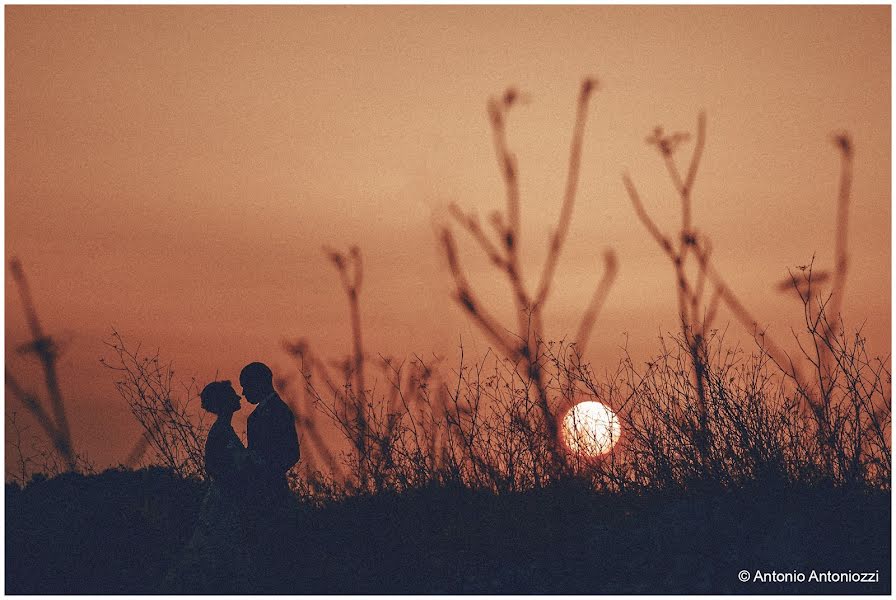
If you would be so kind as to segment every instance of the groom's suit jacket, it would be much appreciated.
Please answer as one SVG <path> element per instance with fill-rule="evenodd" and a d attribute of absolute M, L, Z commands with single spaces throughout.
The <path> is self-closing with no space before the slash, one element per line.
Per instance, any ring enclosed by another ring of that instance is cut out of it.
<path fill-rule="evenodd" d="M 293 413 L 275 391 L 259 404 L 249 416 L 247 423 L 248 447 L 261 461 L 260 472 L 263 485 L 277 486 L 285 484 L 285 473 L 299 460 L 300 454 L 299 444 L 295 426 Z"/>

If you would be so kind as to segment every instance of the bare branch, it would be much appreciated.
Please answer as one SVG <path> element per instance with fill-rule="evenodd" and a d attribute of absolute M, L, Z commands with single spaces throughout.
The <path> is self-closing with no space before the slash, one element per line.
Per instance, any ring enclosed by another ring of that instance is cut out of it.
<path fill-rule="evenodd" d="M 482 228 L 477 217 L 473 213 L 468 214 L 464 213 L 456 204 L 452 203 L 448 206 L 451 214 L 471 235 L 479 244 L 492 263 L 502 269 L 507 269 L 509 266 L 508 262 L 499 252 L 497 248 L 488 238 Z M 503 230 L 503 226 L 499 226 L 499 230 Z"/>
<path fill-rule="evenodd" d="M 548 294 L 561 250 L 567 234 L 572 215 L 578 183 L 581 158 L 581 152 L 590 96 L 597 88 L 598 83 L 596 79 L 585 79 L 582 84 L 578 100 L 576 116 L 570 148 L 567 176 L 561 211 L 557 227 L 550 240 L 548 254 L 538 289 L 534 297 L 534 304 L 539 307 L 543 306 Z"/>
<path fill-rule="evenodd" d="M 638 193 L 628 174 L 623 173 L 622 178 L 637 215 L 648 231 L 668 256 L 673 260 L 677 257 L 669 238 L 662 233 L 647 213 L 644 208 Z"/>
<path fill-rule="evenodd" d="M 607 250 L 604 255 L 604 272 L 590 303 L 582 318 L 576 337 L 576 345 L 580 354 L 584 354 L 585 346 L 615 278 L 618 270 L 618 261 L 615 254 L 612 250 Z"/>
<path fill-rule="evenodd" d="M 368 424 L 364 363 L 359 296 L 363 277 L 362 259 L 360 249 L 356 246 L 352 246 L 349 251 L 349 257 L 351 261 L 351 276 L 349 272 L 348 260 L 337 251 L 331 250 L 327 251 L 340 274 L 349 302 L 352 333 L 353 351 L 352 367 L 355 377 L 356 389 L 354 395 L 354 419 L 357 429 L 354 441 L 359 457 L 359 466 L 367 457 L 366 447 Z M 361 465 L 360 480 L 362 485 L 366 486 L 367 480 L 367 472 Z"/>
<path fill-rule="evenodd" d="M 441 234 L 441 240 L 456 287 L 456 299 L 500 348 L 507 355 L 519 359 L 519 350 L 510 340 L 496 320 L 488 314 L 482 305 L 475 297 L 464 275 L 460 265 L 455 241 L 449 229 L 443 228 Z"/>
<path fill-rule="evenodd" d="M 505 184 L 507 212 L 509 219 L 508 227 L 502 234 L 508 252 L 513 253 L 518 241 L 520 229 L 519 196 L 519 185 L 515 158 L 508 148 L 506 137 L 505 120 L 505 115 L 518 96 L 516 90 L 509 88 L 500 100 L 493 98 L 488 102 L 488 111 L 492 126 L 493 140 L 497 158 Z"/>
<path fill-rule="evenodd" d="M 10 268 L 19 290 L 27 321 L 33 337 L 33 341 L 23 347 L 23 351 L 36 354 L 42 365 L 50 406 L 52 410 L 56 437 L 52 443 L 57 446 L 70 471 L 76 469 L 76 459 L 63 398 L 56 369 L 58 357 L 58 348 L 54 340 L 43 332 L 27 280 L 20 262 L 16 257 L 10 261 Z"/>
<path fill-rule="evenodd" d="M 697 138 L 687 174 L 681 190 L 681 194 L 683 201 L 683 229 L 687 232 L 691 232 L 691 195 L 705 144 L 706 132 L 706 115 L 705 111 L 700 111 L 698 118 Z"/>
<path fill-rule="evenodd" d="M 33 415 L 52 443 L 61 453 L 63 449 L 59 447 L 60 435 L 53 424 L 50 418 L 37 399 L 23 388 L 14 377 L 7 367 L 5 370 L 5 384 L 12 394 L 17 397 L 20 401 Z"/>
<path fill-rule="evenodd" d="M 755 331 L 758 323 L 727 285 L 711 264 L 707 263 L 705 267 L 707 276 L 714 286 L 719 297 L 748 331 Z M 790 368 L 787 370 L 799 387 L 806 390 L 811 389 L 806 385 L 803 375 L 798 367 L 791 361 L 789 356 L 768 336 L 764 336 L 765 348 L 772 359 L 782 366 L 790 364 Z"/>
<path fill-rule="evenodd" d="M 835 264 L 830 313 L 834 320 L 839 318 L 842 306 L 845 283 L 848 265 L 847 241 L 850 194 L 852 179 L 852 160 L 854 149 L 849 135 L 845 133 L 834 136 L 835 143 L 840 151 L 841 159 L 841 171 L 838 192 L 836 223 L 835 254 Z M 833 333 L 833 328 L 828 325 L 828 330 Z"/>

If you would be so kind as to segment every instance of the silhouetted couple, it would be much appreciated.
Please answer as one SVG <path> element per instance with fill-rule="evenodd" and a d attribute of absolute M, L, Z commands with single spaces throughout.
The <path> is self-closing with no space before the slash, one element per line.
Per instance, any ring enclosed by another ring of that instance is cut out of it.
<path fill-rule="evenodd" d="M 285 473 L 299 460 L 299 446 L 292 412 L 275 391 L 270 367 L 254 361 L 240 372 L 240 382 L 245 399 L 256 406 L 247 421 L 248 449 L 231 426 L 233 414 L 240 409 L 240 397 L 228 380 L 209 383 L 200 394 L 202 408 L 216 415 L 217 419 L 208 432 L 205 449 L 205 467 L 210 483 L 194 533 L 185 550 L 183 559 L 168 576 L 168 584 L 180 592 L 238 593 L 263 589 L 266 583 L 274 584 L 282 574 L 283 558 L 282 545 L 292 524 L 291 497 Z"/>

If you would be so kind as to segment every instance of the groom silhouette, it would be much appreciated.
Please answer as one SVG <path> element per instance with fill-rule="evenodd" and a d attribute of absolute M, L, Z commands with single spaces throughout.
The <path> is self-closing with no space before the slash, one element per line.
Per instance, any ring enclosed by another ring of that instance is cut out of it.
<path fill-rule="evenodd" d="M 273 388 L 273 373 L 268 366 L 259 362 L 253 362 L 244 367 L 240 374 L 240 383 L 243 389 L 243 394 L 249 403 L 256 405 L 247 422 L 248 449 L 257 459 L 258 470 L 256 483 L 259 500 L 264 503 L 278 503 L 288 496 L 288 486 L 285 473 L 299 460 L 300 450 L 292 412 Z"/>
<path fill-rule="evenodd" d="M 288 549 L 295 534 L 294 512 L 289 505 L 291 497 L 285 474 L 299 459 L 300 453 L 293 413 L 274 390 L 272 370 L 261 362 L 253 362 L 244 367 L 240 374 L 240 381 L 246 401 L 256 406 L 247 421 L 248 449 L 255 465 L 255 473 L 250 484 L 254 489 L 248 490 L 248 502 L 252 505 L 246 514 L 246 542 L 250 550 L 250 563 L 249 576 L 252 587 L 260 593 L 282 593 L 282 587 L 289 571 Z"/>

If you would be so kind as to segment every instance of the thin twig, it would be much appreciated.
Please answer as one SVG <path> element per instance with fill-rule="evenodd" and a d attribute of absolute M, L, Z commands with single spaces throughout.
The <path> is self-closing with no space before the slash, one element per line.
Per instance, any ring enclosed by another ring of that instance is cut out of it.
<path fill-rule="evenodd" d="M 584 353 L 585 346 L 615 278 L 618 270 L 618 262 L 615 253 L 609 249 L 604 256 L 604 272 L 590 303 L 583 316 L 575 339 L 577 347 L 580 353 Z"/>
<path fill-rule="evenodd" d="M 570 224 L 578 185 L 582 146 L 588 111 L 589 99 L 598 86 L 596 79 L 587 79 L 582 83 L 577 105 L 576 117 L 570 147 L 567 175 L 561 211 L 556 230 L 551 237 L 548 254 L 542 273 L 540 283 L 534 296 L 534 305 L 538 307 L 543 306 L 549 292 L 556 267 Z"/>

